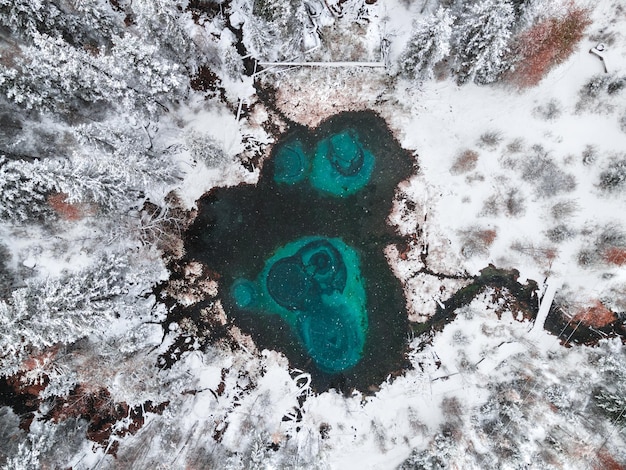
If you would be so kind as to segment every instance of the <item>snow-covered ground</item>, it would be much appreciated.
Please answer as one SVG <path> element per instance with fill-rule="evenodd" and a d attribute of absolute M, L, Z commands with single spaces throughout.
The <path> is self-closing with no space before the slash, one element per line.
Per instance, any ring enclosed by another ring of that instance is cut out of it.
<path fill-rule="evenodd" d="M 176 190 L 182 210 L 192 210 L 198 198 L 213 187 L 256 182 L 260 169 L 247 170 L 238 156 L 267 152 L 274 138 L 268 128 L 285 128 L 277 111 L 293 121 L 312 126 L 343 110 L 371 109 L 383 116 L 403 147 L 415 154 L 418 172 L 400 185 L 390 223 L 411 240 L 409 252 L 401 256 L 394 245 L 385 250 L 392 269 L 404 283 L 410 322 L 425 323 L 447 299 L 489 264 L 520 271 L 520 282 L 537 281 L 542 301 L 534 324 L 510 306 L 506 289 L 487 288 L 440 330 L 407 339 L 410 368 L 367 391 L 313 393 L 307 371 L 292 370 L 284 356 L 274 351 L 258 351 L 248 336 L 231 325 L 228 333 L 240 346 L 218 343 L 202 349 L 191 346 L 169 369 L 155 367 L 166 354 L 175 354 L 180 332 L 189 333 L 194 325 L 174 324 L 163 334 L 164 306 L 153 307 L 148 288 L 166 277 L 162 259 L 135 234 L 129 237 L 89 217 L 77 222 L 64 221 L 53 230 L 0 225 L 0 242 L 9 248 L 8 269 L 29 282 L 78 276 L 104 252 L 127 252 L 130 265 L 122 289 L 129 298 L 144 295 L 143 300 L 121 303 L 106 318 L 109 328 L 52 355 L 56 376 L 71 375 L 71 384 L 88 384 L 94 390 L 109 390 L 111 402 L 140 407 L 168 402 L 162 411 L 144 413 L 142 427 L 126 433 L 131 417 L 114 423 L 107 449 L 86 440 L 78 418 L 74 431 L 45 417 L 55 406 L 47 402 L 37 411 L 29 435 L 17 429 L 18 416 L 2 407 L 0 438 L 13 439 L 6 468 L 36 468 L 39 462 L 76 468 L 267 468 L 373 469 L 410 468 L 623 468 L 626 464 L 623 410 L 626 387 L 626 358 L 621 338 L 605 339 L 595 346 L 572 346 L 547 333 L 542 327 L 554 298 L 580 311 L 597 303 L 623 316 L 626 306 L 626 187 L 612 191 L 601 187 L 601 174 L 626 158 L 626 90 L 589 96 L 580 93 L 592 78 L 605 74 L 601 61 L 588 51 L 602 41 L 607 44 L 604 56 L 610 78 L 626 77 L 626 11 L 619 1 L 604 0 L 588 5 L 592 22 L 572 55 L 532 88 L 520 89 L 509 83 L 458 85 L 451 76 L 418 84 L 377 68 L 277 68 L 253 78 L 276 90 L 274 109 L 256 96 L 252 78 L 221 78 L 228 105 L 209 100 L 195 91 L 160 121 L 164 130 L 155 144 L 180 148 L 173 157 L 182 179 L 168 185 L 148 185 L 149 199 L 161 205 L 168 189 Z M 409 37 L 413 20 L 431 11 L 428 2 L 389 0 L 351 10 L 359 15 L 334 20 L 327 10 L 318 20 L 328 42 L 305 56 L 311 60 L 376 60 L 381 38 L 390 38 L 389 60 L 396 64 Z M 72 451 L 55 455 L 54 444 L 72 435 Z M 224 28 L 217 48 L 225 54 L 234 39 Z M 246 2 L 239 1 L 241 13 L 231 15 L 230 24 L 243 22 Z M 619 407 L 602 416 L 603 405 Z M 117 441 L 117 456 L 106 452 Z M 220 156 L 201 151 L 207 144 Z M 427 246 L 427 273 L 422 258 Z M 218 35 L 215 24 L 205 30 Z"/>

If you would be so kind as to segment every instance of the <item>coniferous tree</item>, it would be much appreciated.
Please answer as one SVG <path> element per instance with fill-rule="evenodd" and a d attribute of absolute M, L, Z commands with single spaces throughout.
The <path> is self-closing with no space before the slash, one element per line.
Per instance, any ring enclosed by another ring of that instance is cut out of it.
<path fill-rule="evenodd" d="M 454 18 L 447 9 L 440 7 L 436 12 L 424 21 L 418 23 L 406 49 L 402 57 L 402 70 L 409 76 L 419 81 L 426 80 L 433 77 L 433 67 L 448 56 L 450 52 L 450 43 L 452 35 L 452 26 Z"/>
<path fill-rule="evenodd" d="M 29 162 L 22 160 L 7 161 L 5 157 L 1 155 L 0 160 L 0 219 L 22 222 L 49 214 L 49 209 L 46 205 L 46 197 L 53 192 L 60 192 L 60 187 L 64 179 L 62 169 L 64 164 L 57 160 L 50 159 L 43 161 L 37 161 Z"/>
<path fill-rule="evenodd" d="M 27 282 L 27 287 L 16 289 L 8 301 L 0 301 L 0 376 L 11 375 L 19 369 L 21 363 L 35 350 L 41 350 L 59 343 L 70 344 L 101 329 L 110 318 L 114 317 L 123 306 L 122 297 L 129 292 L 133 278 L 128 276 L 129 267 L 126 259 L 118 255 L 108 255 L 94 265 L 80 273 L 42 281 L 32 280 Z"/>
<path fill-rule="evenodd" d="M 61 38 L 35 32 L 32 45 L 21 47 L 22 58 L 17 59 L 15 67 L 0 66 L 0 90 L 10 100 L 26 108 L 51 112 L 73 112 L 89 105 L 104 103 L 125 111 L 142 110 L 154 114 L 163 106 L 160 100 L 185 92 L 187 84 L 177 65 L 158 56 L 158 47 L 147 43 L 132 35 L 115 36 L 111 38 L 113 45 L 109 53 L 103 49 L 91 51 L 73 46 Z"/>
<path fill-rule="evenodd" d="M 52 212 L 48 202 L 48 196 L 60 193 L 65 194 L 67 203 L 84 202 L 92 202 L 107 210 L 116 209 L 126 202 L 133 199 L 142 188 L 129 186 L 125 171 L 112 172 L 115 162 L 105 160 L 92 162 L 84 160 L 74 163 L 67 159 L 59 158 L 29 161 L 21 160 L 7 161 L 4 157 L 0 157 L 0 219 L 20 223 L 51 216 Z"/>
<path fill-rule="evenodd" d="M 302 29 L 305 14 L 303 4 L 292 0 L 235 0 L 231 5 L 231 11 L 241 15 L 245 18 L 242 25 L 244 43 L 248 51 L 256 57 L 272 61 L 295 57 L 302 52 Z"/>
<path fill-rule="evenodd" d="M 190 12 L 185 10 L 189 0 L 134 0 L 131 5 L 134 23 L 142 40 L 148 43 L 156 43 L 159 48 L 159 52 L 170 60 L 186 67 L 191 74 L 197 72 L 198 67 L 199 51 L 193 36 L 193 22 Z"/>
<path fill-rule="evenodd" d="M 0 23 L 10 31 L 13 38 L 17 38 L 27 43 L 31 43 L 34 36 L 38 34 L 50 35 L 54 37 L 61 37 L 66 41 L 75 46 L 83 46 L 107 43 L 107 37 L 120 31 L 123 16 L 114 13 L 109 2 L 101 1 L 69 0 L 50 1 L 40 0 L 0 0 Z"/>
<path fill-rule="evenodd" d="M 65 14 L 58 3 L 44 0 L 0 0 L 0 24 L 8 28 L 13 36 L 29 42 L 36 34 L 47 34 L 51 33 L 56 36 L 64 36 L 68 38 L 75 36 L 77 32 L 78 21 L 74 16 Z"/>
<path fill-rule="evenodd" d="M 454 42 L 456 55 L 455 66 L 460 84 L 470 81 L 482 84 L 494 82 L 507 66 L 505 56 L 508 51 L 511 34 L 515 21 L 514 9 L 509 1 L 491 0 L 481 0 L 466 7 L 458 20 L 456 38 Z"/>

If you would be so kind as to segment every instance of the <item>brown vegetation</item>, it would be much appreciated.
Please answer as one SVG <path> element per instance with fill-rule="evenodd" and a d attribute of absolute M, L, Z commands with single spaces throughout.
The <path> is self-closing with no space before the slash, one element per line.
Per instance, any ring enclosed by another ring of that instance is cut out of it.
<path fill-rule="evenodd" d="M 450 170 L 451 174 L 461 174 L 466 173 L 475 169 L 477 164 L 479 154 L 475 151 L 470 149 L 465 149 L 458 154 L 453 165 Z"/>
<path fill-rule="evenodd" d="M 510 312 L 514 320 L 521 322 L 533 320 L 536 316 L 535 312 L 527 302 L 513 294 L 508 288 L 498 286 L 487 290 L 484 295 L 489 298 L 489 303 L 487 307 L 488 311 L 493 310 L 499 320 L 501 320 L 503 313 Z"/>
<path fill-rule="evenodd" d="M 603 449 L 596 455 L 597 459 L 593 467 L 594 470 L 625 470 L 626 467 L 609 454 L 606 450 Z"/>
<path fill-rule="evenodd" d="M 47 203 L 62 220 L 73 221 L 79 220 L 88 215 L 90 215 L 94 212 L 92 207 L 86 204 L 78 203 L 71 203 L 67 201 L 68 195 L 64 193 L 52 193 L 47 198 Z"/>
<path fill-rule="evenodd" d="M 555 18 L 549 18 L 539 22 L 518 36 L 515 42 L 514 53 L 518 61 L 514 69 L 509 75 L 509 80 L 521 88 L 533 86 L 539 83 L 544 76 L 555 66 L 565 61 L 573 52 L 578 42 L 582 39 L 585 28 L 590 24 L 587 10 L 570 4 L 566 11 L 562 16 Z"/>
<path fill-rule="evenodd" d="M 516 241 L 511 244 L 511 249 L 528 256 L 541 266 L 543 266 L 549 269 L 559 253 L 557 249 L 553 246 L 547 245 L 536 245 L 532 243 L 525 243 L 520 241 Z"/>
<path fill-rule="evenodd" d="M 46 417 L 56 422 L 64 421 L 73 418 L 81 418 L 90 422 L 87 431 L 87 438 L 108 447 L 107 452 L 115 455 L 117 448 L 109 439 L 113 436 L 121 437 L 127 434 L 135 434 L 145 423 L 144 416 L 146 412 L 161 414 L 169 402 L 154 405 L 149 401 L 131 408 L 124 402 L 115 402 L 107 388 L 96 388 L 80 385 L 65 398 L 57 398 L 55 404 Z M 120 428 L 117 423 L 126 418 L 131 418 L 124 428 Z"/>
<path fill-rule="evenodd" d="M 486 230 L 482 230 L 476 233 L 478 237 L 486 246 L 490 246 L 494 241 L 497 235 L 497 234 L 496 230 L 490 229 Z"/>
<path fill-rule="evenodd" d="M 616 321 L 617 319 L 616 314 L 606 307 L 597 299 L 592 305 L 579 309 L 574 315 L 572 320 L 576 322 L 580 322 L 585 325 L 596 328 L 604 327 Z"/>
<path fill-rule="evenodd" d="M 179 258 L 183 256 L 184 250 L 184 243 L 182 239 L 182 234 L 197 215 L 195 210 L 187 211 L 176 193 L 172 191 L 165 198 L 165 205 L 161 207 L 149 201 L 146 201 L 140 213 L 141 222 L 139 236 L 140 241 L 145 244 L 154 245 L 161 251 L 166 259 L 171 258 Z"/>
<path fill-rule="evenodd" d="M 220 80 L 218 76 L 207 66 L 201 66 L 198 70 L 197 74 L 190 80 L 190 85 L 193 90 L 200 91 L 207 91 L 214 92 L 218 91 L 220 84 Z"/>
<path fill-rule="evenodd" d="M 626 248 L 614 247 L 610 247 L 604 251 L 603 256 L 604 260 L 608 263 L 620 266 L 626 265 Z"/>
<path fill-rule="evenodd" d="M 477 255 L 484 255 L 488 253 L 490 247 L 497 237 L 497 231 L 494 229 L 481 229 L 477 227 L 473 227 L 471 228 L 460 232 L 462 244 L 461 251 L 462 255 L 467 258 Z"/>

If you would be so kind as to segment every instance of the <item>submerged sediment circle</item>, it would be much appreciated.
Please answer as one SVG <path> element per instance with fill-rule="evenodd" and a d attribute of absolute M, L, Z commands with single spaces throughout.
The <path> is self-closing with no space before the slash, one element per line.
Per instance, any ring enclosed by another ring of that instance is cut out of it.
<path fill-rule="evenodd" d="M 411 175 L 414 168 L 412 156 L 400 147 L 382 118 L 370 111 L 343 113 L 329 119 L 315 129 L 298 127 L 286 133 L 275 145 L 256 186 L 244 185 L 232 188 L 215 188 L 198 200 L 198 216 L 185 237 L 187 257 L 204 263 L 220 275 L 221 300 L 229 318 L 252 337 L 259 347 L 283 351 L 293 367 L 309 371 L 317 390 L 333 387 L 365 389 L 381 382 L 391 373 L 402 368 L 408 325 L 402 286 L 392 273 L 384 255 L 384 247 L 400 239 L 386 221 L 391 210 L 396 186 Z"/>
<path fill-rule="evenodd" d="M 368 325 L 366 294 L 360 270 L 360 262 L 357 253 L 340 240 L 321 237 L 305 237 L 279 248 L 266 263 L 264 268 L 255 281 L 240 279 L 235 280 L 231 289 L 231 296 L 238 307 L 261 313 L 278 315 L 290 326 L 302 343 L 307 352 L 319 368 L 329 373 L 336 373 L 354 366 L 362 357 Z"/>

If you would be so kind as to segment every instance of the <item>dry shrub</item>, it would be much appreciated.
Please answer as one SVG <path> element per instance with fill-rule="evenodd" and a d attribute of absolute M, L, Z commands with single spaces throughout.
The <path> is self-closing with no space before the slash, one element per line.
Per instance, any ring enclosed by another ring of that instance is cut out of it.
<path fill-rule="evenodd" d="M 598 266 L 605 263 L 621 266 L 626 264 L 626 234 L 620 225 L 612 224 L 608 224 L 600 228 L 594 240 L 590 239 L 578 254 L 578 264 L 584 267 L 591 267 Z"/>
<path fill-rule="evenodd" d="M 165 205 L 159 206 L 149 201 L 146 201 L 140 213 L 140 229 L 138 235 L 141 242 L 147 245 L 155 245 L 168 258 L 178 258 L 182 257 L 184 250 L 182 239 L 182 234 L 188 227 L 195 217 L 196 211 L 187 211 L 183 206 L 182 202 L 177 194 L 172 191 L 165 198 Z"/>
<path fill-rule="evenodd" d="M 614 322 L 617 318 L 615 314 L 609 309 L 603 305 L 600 301 L 597 300 L 590 306 L 582 308 L 575 313 L 572 319 L 575 322 L 581 322 L 582 324 L 596 328 L 600 328 L 608 325 Z"/>
<path fill-rule="evenodd" d="M 608 451 L 604 449 L 597 453 L 596 452 L 597 459 L 594 463 L 593 470 L 624 470 L 624 465 L 618 461 L 608 453 Z"/>
<path fill-rule="evenodd" d="M 513 154 L 514 153 L 518 153 L 522 151 L 524 147 L 524 140 L 521 138 L 517 138 L 507 144 L 506 148 L 506 152 Z"/>
<path fill-rule="evenodd" d="M 626 248 L 614 247 L 610 247 L 604 251 L 603 256 L 604 260 L 608 263 L 620 266 L 626 265 Z"/>
<path fill-rule="evenodd" d="M 550 208 L 550 213 L 553 219 L 558 220 L 562 220 L 567 219 L 571 217 L 579 210 L 579 205 L 573 200 L 568 199 L 557 202 Z"/>
<path fill-rule="evenodd" d="M 72 203 L 67 202 L 68 195 L 64 193 L 52 193 L 47 198 L 47 203 L 61 219 L 71 221 L 77 221 L 88 215 L 92 214 L 93 210 L 86 204 Z"/>
<path fill-rule="evenodd" d="M 484 133 L 479 137 L 478 142 L 478 146 L 482 148 L 487 148 L 493 150 L 499 145 L 502 140 L 501 134 L 497 131 L 490 131 Z"/>
<path fill-rule="evenodd" d="M 587 10 L 570 4 L 562 16 L 555 18 L 549 18 L 539 22 L 518 36 L 515 42 L 514 52 L 517 63 L 514 70 L 509 74 L 509 79 L 521 88 L 529 87 L 538 84 L 551 68 L 565 61 L 573 52 L 578 42 L 582 39 L 585 28 L 591 23 Z"/>
<path fill-rule="evenodd" d="M 475 227 L 473 227 L 466 230 L 460 231 L 461 241 L 462 242 L 461 253 L 466 259 L 477 255 L 485 255 L 489 253 L 489 248 L 493 243 L 498 235 L 495 229 L 482 229 Z"/>
<path fill-rule="evenodd" d="M 562 170 L 555 161 L 541 145 L 534 145 L 526 158 L 518 160 L 517 166 L 521 172 L 522 179 L 532 184 L 538 196 L 548 198 L 563 192 L 570 192 L 574 190 L 577 184 L 575 176 Z"/>
<path fill-rule="evenodd" d="M 527 256 L 533 259 L 537 263 L 542 266 L 550 267 L 555 258 L 558 256 L 558 251 L 555 247 L 547 245 L 536 245 L 532 243 L 525 243 L 521 241 L 516 241 L 511 244 L 511 249 Z"/>
<path fill-rule="evenodd" d="M 559 243 L 574 238 L 577 234 L 576 230 L 573 229 L 566 224 L 559 224 L 546 231 L 546 235 L 549 240 L 553 243 Z"/>
<path fill-rule="evenodd" d="M 490 229 L 488 230 L 482 230 L 478 232 L 476 234 L 479 239 L 487 246 L 491 246 L 495 240 L 497 234 L 496 230 Z"/>
<path fill-rule="evenodd" d="M 557 119 L 562 113 L 562 107 L 559 101 L 555 99 L 552 99 L 542 105 L 537 106 L 533 110 L 533 114 L 538 117 L 547 121 L 551 121 Z"/>
<path fill-rule="evenodd" d="M 477 164 L 479 154 L 475 151 L 470 149 L 465 149 L 458 154 L 453 165 L 450 170 L 451 174 L 461 174 L 466 173 L 475 169 Z"/>

